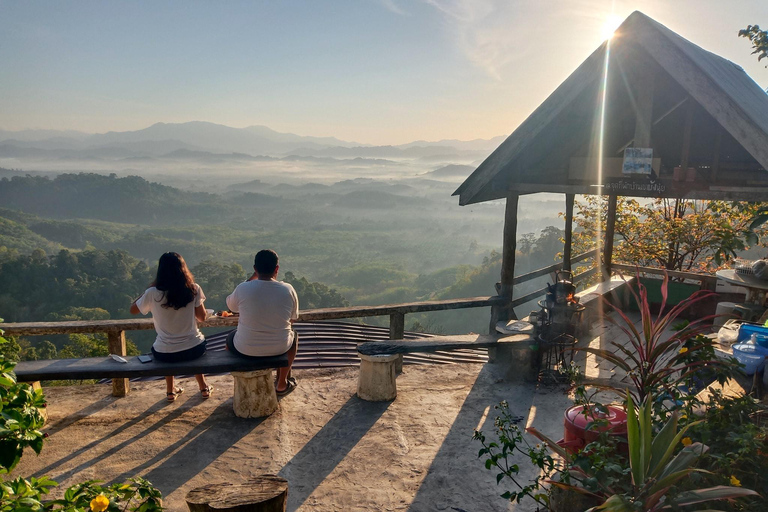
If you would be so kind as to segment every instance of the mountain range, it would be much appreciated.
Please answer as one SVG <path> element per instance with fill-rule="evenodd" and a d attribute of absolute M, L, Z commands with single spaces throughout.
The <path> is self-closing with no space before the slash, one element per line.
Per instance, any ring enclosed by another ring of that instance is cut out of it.
<path fill-rule="evenodd" d="M 449 155 L 474 157 L 487 155 L 504 140 L 504 135 L 489 140 L 479 139 L 471 141 L 443 140 L 434 142 L 420 141 L 394 146 L 372 146 L 330 137 L 316 137 L 277 132 L 265 126 L 252 126 L 244 128 L 235 128 L 208 122 L 194 121 L 183 123 L 157 123 L 141 130 L 90 134 L 76 131 L 34 130 L 12 131 L 0 130 L 0 158 L 71 158 L 76 159 L 165 157 L 196 152 L 218 155 L 240 154 L 244 157 L 266 156 L 273 157 L 287 156 L 345 158 L 426 158 L 438 155 Z"/>

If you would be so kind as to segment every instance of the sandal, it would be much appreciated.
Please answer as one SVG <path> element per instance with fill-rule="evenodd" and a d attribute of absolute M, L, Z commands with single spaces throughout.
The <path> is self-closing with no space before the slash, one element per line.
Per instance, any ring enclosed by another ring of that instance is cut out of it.
<path fill-rule="evenodd" d="M 297 386 L 297 382 L 295 378 L 289 378 L 287 382 L 287 388 L 281 391 L 276 389 L 276 393 L 278 397 L 282 397 L 287 395 L 293 391 Z"/>
<path fill-rule="evenodd" d="M 184 392 L 184 388 L 180 386 L 176 386 L 173 391 L 167 393 L 167 400 L 170 402 L 174 402 L 178 396 Z"/>
<path fill-rule="evenodd" d="M 214 388 L 212 385 L 210 385 L 200 390 L 203 399 L 208 399 L 210 396 Z"/>

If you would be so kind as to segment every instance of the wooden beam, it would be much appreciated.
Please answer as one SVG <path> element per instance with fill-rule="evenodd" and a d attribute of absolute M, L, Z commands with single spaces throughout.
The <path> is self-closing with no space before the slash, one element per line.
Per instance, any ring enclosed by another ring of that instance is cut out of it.
<path fill-rule="evenodd" d="M 605 230 L 605 236 L 603 254 L 603 280 L 610 279 L 615 229 L 617 204 L 617 195 L 610 195 L 608 199 L 608 205 L 607 218 Z"/>
<path fill-rule="evenodd" d="M 519 199 L 519 195 L 515 194 L 511 194 L 507 199 L 505 213 L 505 218 L 503 236 L 503 248 L 501 274 L 501 291 L 500 295 L 509 300 L 513 298 L 513 292 L 517 235 L 517 218 Z M 508 320 L 514 318 L 514 311 L 508 311 L 509 315 Z"/>
<path fill-rule="evenodd" d="M 575 199 L 575 194 L 566 194 L 565 229 L 564 249 L 563 256 L 563 269 L 570 271 L 571 269 L 572 241 L 574 205 Z"/>

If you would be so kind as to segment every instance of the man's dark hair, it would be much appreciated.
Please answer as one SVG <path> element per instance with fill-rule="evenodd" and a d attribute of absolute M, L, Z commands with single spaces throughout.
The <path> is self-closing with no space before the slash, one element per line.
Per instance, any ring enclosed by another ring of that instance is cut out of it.
<path fill-rule="evenodd" d="M 273 275 L 278 265 L 278 256 L 276 252 L 269 249 L 259 251 L 255 256 L 254 263 L 254 268 L 259 275 Z"/>

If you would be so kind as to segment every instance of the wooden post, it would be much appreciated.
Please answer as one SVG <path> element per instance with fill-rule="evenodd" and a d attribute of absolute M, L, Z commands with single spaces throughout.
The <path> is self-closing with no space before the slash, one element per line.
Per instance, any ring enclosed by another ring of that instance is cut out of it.
<path fill-rule="evenodd" d="M 563 269 L 571 272 L 572 244 L 573 216 L 574 209 L 575 195 L 568 193 L 566 197 L 565 226 L 565 234 L 563 258 Z"/>
<path fill-rule="evenodd" d="M 605 230 L 605 236 L 603 252 L 603 281 L 609 280 L 611 276 L 612 257 L 616 219 L 617 203 L 617 195 L 609 195 L 608 204 L 607 218 Z"/>
<path fill-rule="evenodd" d="M 124 331 L 120 330 L 118 331 L 108 331 L 108 347 L 110 354 L 114 354 L 124 356 L 126 355 L 126 341 Z M 113 390 L 112 394 L 116 397 L 122 397 L 127 395 L 130 389 L 129 384 L 129 379 L 125 378 L 117 378 L 112 380 Z"/>
<path fill-rule="evenodd" d="M 245 484 L 235 484 L 227 482 L 210 484 L 196 488 L 188 492 L 185 498 L 188 507 L 191 512 L 225 512 L 229 511 L 246 512 L 285 512 L 287 504 L 288 483 L 286 479 L 272 474 L 249 479 Z"/>
<path fill-rule="evenodd" d="M 507 197 L 505 213 L 505 218 L 503 236 L 503 246 L 501 276 L 501 294 L 510 302 L 513 297 L 513 288 L 515 267 L 516 247 L 517 217 L 519 198 L 519 194 L 512 194 Z M 513 308 L 507 308 L 501 314 L 507 317 L 499 319 L 516 319 Z"/>
<path fill-rule="evenodd" d="M 389 339 L 394 340 L 404 339 L 404 332 L 405 314 L 401 312 L 398 312 L 390 314 L 390 330 Z M 395 370 L 397 374 L 402 373 L 403 367 L 403 355 L 398 353 L 398 357 L 395 363 Z"/>

